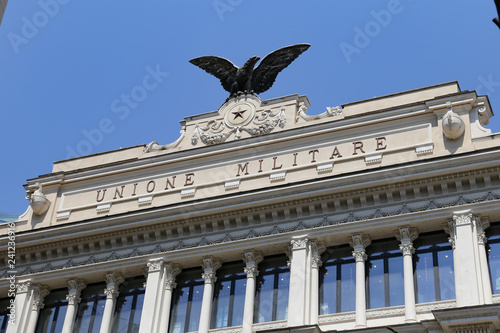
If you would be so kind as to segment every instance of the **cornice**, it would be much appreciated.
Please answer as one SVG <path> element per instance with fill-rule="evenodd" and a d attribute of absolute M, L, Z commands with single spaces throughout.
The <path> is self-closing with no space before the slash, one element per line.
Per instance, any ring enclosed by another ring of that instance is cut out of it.
<path fill-rule="evenodd" d="M 482 191 L 464 191 L 452 197 L 448 194 L 429 198 L 421 198 L 371 207 L 334 212 L 321 213 L 308 218 L 299 217 L 283 221 L 261 222 L 243 227 L 232 227 L 230 222 L 228 228 L 204 233 L 202 237 L 193 230 L 195 235 L 187 234 L 181 237 L 168 237 L 165 230 L 158 231 L 154 226 L 148 226 L 145 230 L 156 230 L 160 238 L 146 241 L 142 238 L 142 243 L 132 244 L 122 247 L 106 248 L 92 252 L 90 256 L 86 248 L 85 242 L 73 240 L 75 245 L 81 245 L 82 249 L 73 249 L 76 253 L 59 256 L 55 251 L 54 258 L 24 264 L 20 261 L 17 267 L 21 276 L 40 272 L 65 269 L 96 263 L 103 263 L 115 260 L 122 260 L 142 256 L 164 254 L 211 246 L 221 246 L 233 242 L 246 241 L 261 238 L 268 236 L 289 235 L 306 230 L 311 230 L 319 235 L 311 234 L 311 238 L 336 232 L 331 227 L 339 227 L 345 224 L 361 223 L 365 225 L 371 221 L 383 221 L 387 219 L 424 212 L 435 212 L 460 209 L 481 203 L 490 203 L 497 206 L 500 201 L 500 185 L 495 188 L 489 188 Z M 41 253 L 59 248 L 67 243 L 62 242 L 45 244 L 29 249 L 34 260 L 35 253 Z M 95 243 L 100 239 L 96 236 L 84 238 Z M 28 254 L 28 249 L 19 249 L 19 254 Z M 137 229 L 134 229 L 137 237 L 142 237 Z M 112 237 L 114 233 L 108 233 L 106 237 Z M 0 276 L 5 277 L 6 272 Z"/>

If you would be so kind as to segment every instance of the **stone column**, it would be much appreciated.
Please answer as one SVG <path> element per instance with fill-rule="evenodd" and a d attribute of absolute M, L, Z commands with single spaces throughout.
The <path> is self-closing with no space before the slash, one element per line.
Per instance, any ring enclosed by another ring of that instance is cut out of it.
<path fill-rule="evenodd" d="M 454 261 L 455 290 L 457 306 L 467 306 L 478 305 L 484 303 L 484 297 L 479 259 L 479 253 L 476 232 L 476 227 L 478 218 L 473 216 L 470 210 L 454 212 L 453 219 L 448 221 L 443 227 L 450 236 L 448 241 L 452 244 Z"/>
<path fill-rule="evenodd" d="M 80 279 L 76 278 L 68 281 L 68 290 L 69 288 L 68 294 L 65 298 L 68 300 L 68 304 L 63 326 L 62 333 L 72 333 L 75 320 L 77 313 L 77 309 L 79 304 L 81 300 L 80 296 L 82 291 L 86 286 L 85 280 Z"/>
<path fill-rule="evenodd" d="M 43 309 L 44 305 L 43 301 L 46 296 L 50 293 L 50 288 L 45 285 L 35 285 L 34 283 L 32 290 L 32 296 L 33 302 L 32 300 L 31 314 L 28 321 L 27 326 L 26 333 L 34 333 L 36 328 L 38 318 L 40 310 Z"/>
<path fill-rule="evenodd" d="M 411 228 L 408 226 L 404 226 L 395 231 L 395 236 L 401 243 L 399 247 L 403 254 L 404 280 L 405 317 L 405 322 L 416 322 L 415 291 L 413 269 L 413 255 L 415 251 L 412 243 L 418 236 L 418 230 L 415 228 Z"/>
<path fill-rule="evenodd" d="M 16 316 L 15 319 L 14 324 L 9 324 L 6 331 L 8 333 L 12 333 L 23 332 L 26 323 L 31 310 L 30 304 L 32 287 L 31 286 L 31 280 L 27 279 L 16 282 L 16 291 L 14 307 Z"/>
<path fill-rule="evenodd" d="M 204 272 L 202 276 L 205 281 L 199 325 L 198 333 L 207 333 L 210 327 L 211 311 L 212 302 L 214 287 L 214 285 L 217 279 L 215 272 L 222 264 L 221 260 L 213 257 L 204 257 L 202 263 L 202 265 Z"/>
<path fill-rule="evenodd" d="M 489 268 L 487 258 L 487 253 L 486 248 L 487 238 L 485 234 L 484 230 L 490 226 L 489 220 L 486 218 L 482 218 L 484 219 L 479 219 L 476 227 L 477 231 L 477 236 L 479 251 L 479 257 L 483 288 L 484 292 L 484 304 L 491 304 L 493 303 L 492 299 L 491 280 L 489 272 Z"/>
<path fill-rule="evenodd" d="M 163 297 L 162 316 L 161 314 L 159 332 L 161 333 L 165 333 L 168 331 L 170 311 L 171 306 L 172 294 L 174 288 L 176 287 L 175 278 L 181 271 L 180 265 L 173 263 L 165 263 L 164 267 L 165 287 L 165 291 Z"/>
<path fill-rule="evenodd" d="M 356 265 L 356 297 L 355 301 L 356 307 L 356 327 L 366 327 L 366 298 L 365 275 L 365 262 L 367 258 L 366 254 L 365 249 L 371 242 L 371 238 L 369 236 L 361 234 L 354 234 L 349 241 L 354 250 L 352 253 L 355 259 Z"/>
<path fill-rule="evenodd" d="M 147 274 L 146 287 L 142 312 L 139 330 L 139 333 L 151 333 L 156 332 L 155 324 L 158 319 L 158 310 L 160 303 L 162 292 L 161 283 L 163 276 L 163 268 L 164 262 L 163 258 L 148 259 L 147 266 Z"/>
<path fill-rule="evenodd" d="M 318 324 L 319 308 L 319 268 L 321 267 L 322 263 L 320 255 L 326 248 L 322 242 L 312 241 L 311 244 L 311 300 L 311 312 L 310 324 L 314 325 Z"/>
<path fill-rule="evenodd" d="M 242 333 L 251 333 L 254 319 L 254 306 L 256 287 L 256 277 L 258 276 L 259 272 L 257 268 L 258 264 L 263 260 L 263 253 L 253 250 L 248 250 L 243 255 L 243 259 L 246 265 L 244 271 L 247 275 L 247 280 L 245 294 L 244 312 L 243 316 Z"/>
<path fill-rule="evenodd" d="M 100 329 L 100 333 L 108 333 L 111 331 L 113 316 L 117 298 L 119 293 L 119 286 L 125 279 L 119 274 L 107 273 L 105 277 L 106 285 L 106 289 L 103 291 L 106 295 L 106 299 L 103 316 Z"/>
<path fill-rule="evenodd" d="M 306 325 L 306 311 L 310 310 L 306 308 L 307 300 L 307 283 L 308 279 L 307 274 L 308 272 L 307 267 L 309 251 L 309 241 L 306 234 L 301 236 L 297 236 L 292 238 L 289 248 L 290 264 L 290 282 L 288 306 L 288 325 L 289 327 Z"/>

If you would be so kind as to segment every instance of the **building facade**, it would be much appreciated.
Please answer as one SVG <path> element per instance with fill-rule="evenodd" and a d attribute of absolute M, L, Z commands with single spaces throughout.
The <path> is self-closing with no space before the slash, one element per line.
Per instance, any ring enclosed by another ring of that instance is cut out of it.
<path fill-rule="evenodd" d="M 500 332 L 500 136 L 485 128 L 493 114 L 487 97 L 461 90 L 456 82 L 452 82 L 333 107 L 318 115 L 307 114 L 308 97 L 295 95 L 263 101 L 250 94 L 228 100 L 216 111 L 184 118 L 180 137 L 174 143 L 142 145 L 55 162 L 52 173 L 28 180 L 26 186 L 30 207 L 17 221 L 0 224 L 2 271 L 0 277 L 0 332 L 98 332 L 105 333 L 142 332 L 199 333 L 270 332 Z"/>

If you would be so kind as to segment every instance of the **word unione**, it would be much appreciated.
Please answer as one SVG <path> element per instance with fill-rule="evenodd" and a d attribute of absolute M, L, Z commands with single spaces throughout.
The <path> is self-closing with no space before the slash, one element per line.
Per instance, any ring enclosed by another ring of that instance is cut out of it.
<path fill-rule="evenodd" d="M 144 194 L 144 190 L 148 194 L 164 190 L 175 189 L 177 176 L 172 176 L 161 180 L 152 180 L 145 182 L 118 186 L 108 191 L 108 189 L 97 190 L 96 197 L 96 202 L 101 202 L 105 200 L 115 200 L 130 196 L 135 196 L 139 194 Z M 365 154 L 366 149 L 363 141 L 356 141 L 352 143 L 352 155 Z M 347 146 L 340 147 L 334 146 L 330 155 L 329 159 L 342 158 L 342 153 L 347 154 Z M 250 162 L 239 163 L 236 168 L 236 177 L 249 174 L 249 168 Z M 385 150 L 387 146 L 385 137 L 378 137 L 374 139 L 375 141 L 375 151 Z M 191 186 L 195 184 L 195 173 L 186 173 L 184 176 L 184 182 L 182 186 Z M 278 157 L 272 157 L 272 166 L 270 170 L 278 170 L 284 166 L 278 159 Z M 316 159 L 319 153 L 319 149 L 311 149 L 308 153 L 311 158 L 310 163 L 317 163 Z M 258 173 L 264 172 L 264 159 L 258 159 Z M 292 156 L 293 161 L 292 166 L 297 166 L 297 157 L 299 153 L 293 153 Z"/>

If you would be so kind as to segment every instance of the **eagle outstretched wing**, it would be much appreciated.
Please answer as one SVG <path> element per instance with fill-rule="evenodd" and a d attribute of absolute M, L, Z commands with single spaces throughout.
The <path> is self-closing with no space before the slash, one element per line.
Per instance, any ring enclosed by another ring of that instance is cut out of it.
<path fill-rule="evenodd" d="M 500 29 L 500 0 L 496 0 L 494 1 L 496 6 L 497 12 L 497 17 L 494 18 L 493 21 Z"/>
<path fill-rule="evenodd" d="M 203 56 L 197 58 L 191 59 L 189 62 L 197 66 L 221 80 L 221 84 L 226 91 L 231 92 L 231 85 L 235 80 L 236 75 L 238 68 L 230 61 L 224 58 L 215 56 Z"/>
<path fill-rule="evenodd" d="M 269 89 L 273 84 L 279 72 L 288 66 L 292 62 L 302 53 L 310 47 L 310 44 L 298 44 L 290 46 L 284 47 L 273 52 L 264 57 L 256 69 L 254 69 L 252 80 L 252 88 L 253 92 L 259 94 Z"/>

